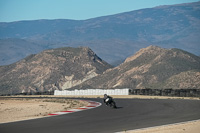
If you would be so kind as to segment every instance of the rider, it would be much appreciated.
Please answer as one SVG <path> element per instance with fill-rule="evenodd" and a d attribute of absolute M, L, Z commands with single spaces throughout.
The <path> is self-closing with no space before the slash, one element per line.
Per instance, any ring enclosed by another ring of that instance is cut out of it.
<path fill-rule="evenodd" d="M 113 100 L 114 99 L 110 96 L 106 94 L 104 94 L 104 98 L 103 99 L 105 104 L 106 102 L 107 107 L 109 103 L 110 104 Z"/>

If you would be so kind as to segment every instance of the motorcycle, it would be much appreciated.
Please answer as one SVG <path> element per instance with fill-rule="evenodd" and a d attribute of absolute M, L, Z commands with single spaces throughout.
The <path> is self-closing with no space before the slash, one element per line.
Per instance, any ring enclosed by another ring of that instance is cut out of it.
<path fill-rule="evenodd" d="M 117 108 L 115 101 L 111 98 L 109 98 L 105 99 L 105 101 L 106 105 L 111 107 L 112 108 Z"/>

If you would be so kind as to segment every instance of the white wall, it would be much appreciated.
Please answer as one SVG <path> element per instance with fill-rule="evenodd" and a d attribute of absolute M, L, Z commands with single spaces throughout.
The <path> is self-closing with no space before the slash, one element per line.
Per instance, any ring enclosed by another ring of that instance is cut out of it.
<path fill-rule="evenodd" d="M 106 94 L 111 95 L 129 95 L 129 89 L 88 89 L 86 90 L 65 90 L 61 91 L 57 90 L 54 91 L 54 95 L 102 95 Z"/>

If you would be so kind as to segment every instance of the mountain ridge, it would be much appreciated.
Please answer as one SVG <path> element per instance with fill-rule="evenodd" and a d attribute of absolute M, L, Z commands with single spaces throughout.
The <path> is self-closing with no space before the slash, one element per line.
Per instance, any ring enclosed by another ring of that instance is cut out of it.
<path fill-rule="evenodd" d="M 14 94 L 16 93 L 35 92 L 52 91 L 57 89 L 61 90 L 69 88 L 79 84 L 99 74 L 103 73 L 107 69 L 112 67 L 96 55 L 91 49 L 87 47 L 83 47 L 75 48 L 68 47 L 66 48 L 62 48 L 46 50 L 38 54 L 34 54 L 27 57 L 23 59 L 16 63 L 10 65 L 4 66 L 0 66 L 0 94 L 7 94 L 11 93 Z"/>
<path fill-rule="evenodd" d="M 200 81 L 199 83 L 200 76 L 199 78 L 200 66 L 200 59 L 199 57 L 185 51 L 177 49 L 166 49 L 155 46 L 149 46 L 149 47 L 141 49 L 136 54 L 132 56 L 127 58 L 124 63 L 114 68 L 106 70 L 103 74 L 95 77 L 83 83 L 78 86 L 72 87 L 75 88 L 121 88 L 144 89 L 146 88 L 161 89 L 171 88 L 176 89 L 193 89 L 191 88 L 199 89 Z"/>
<path fill-rule="evenodd" d="M 131 55 L 140 49 L 148 46 L 152 44 L 162 47 L 169 48 L 180 48 L 195 54 L 200 54 L 199 44 L 200 28 L 200 19 L 199 15 L 200 11 L 200 2 L 194 2 L 196 3 L 191 3 L 151 8 L 138 10 L 112 15 L 85 20 L 62 20 L 64 19 L 55 20 L 22 21 L 11 23 L 0 23 L 0 39 L 11 38 L 16 38 L 25 39 L 40 46 L 39 50 L 35 49 L 35 51 L 38 51 L 51 48 L 66 47 L 70 47 L 87 46 L 94 50 L 103 59 L 110 63 L 114 62 L 118 60 L 122 60 Z M 6 63 L 5 59 L 10 56 L 6 55 L 2 56 L 5 65 L 10 63 Z M 0 44 L 6 46 L 6 43 L 0 42 Z M 19 52 L 14 49 L 10 48 L 14 52 Z M 0 59 L 1 66 L 3 63 Z M 14 56 L 9 58 L 15 58 Z"/>
<path fill-rule="evenodd" d="M 0 94 L 32 93 L 47 91 L 71 89 L 92 89 L 96 88 L 105 89 L 118 88 L 143 89 L 147 88 L 158 89 L 166 89 L 170 88 L 175 89 L 200 89 L 200 57 L 185 51 L 176 48 L 168 49 L 151 45 L 142 49 L 141 49 L 133 55 L 129 57 L 120 65 L 114 68 L 99 57 L 88 47 L 82 47 L 76 48 L 68 47 L 46 50 L 38 54 L 32 54 L 14 64 L 4 66 L 0 66 Z"/>

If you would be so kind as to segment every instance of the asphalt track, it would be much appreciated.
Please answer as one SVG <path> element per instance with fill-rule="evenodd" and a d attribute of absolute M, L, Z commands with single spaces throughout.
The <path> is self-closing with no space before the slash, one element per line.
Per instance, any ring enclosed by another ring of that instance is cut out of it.
<path fill-rule="evenodd" d="M 166 99 L 168 100 L 150 99 L 115 99 L 116 103 L 117 103 L 118 109 L 112 109 L 108 107 L 103 104 L 103 105 L 97 108 L 92 109 L 74 113 L 63 115 L 49 117 L 38 119 L 15 122 L 10 123 L 0 124 L 0 132 L 3 133 L 110 133 L 122 131 L 142 128 L 161 125 L 200 119 L 200 100 L 174 100 Z M 102 99 L 88 99 L 95 101 L 102 102 Z"/>

